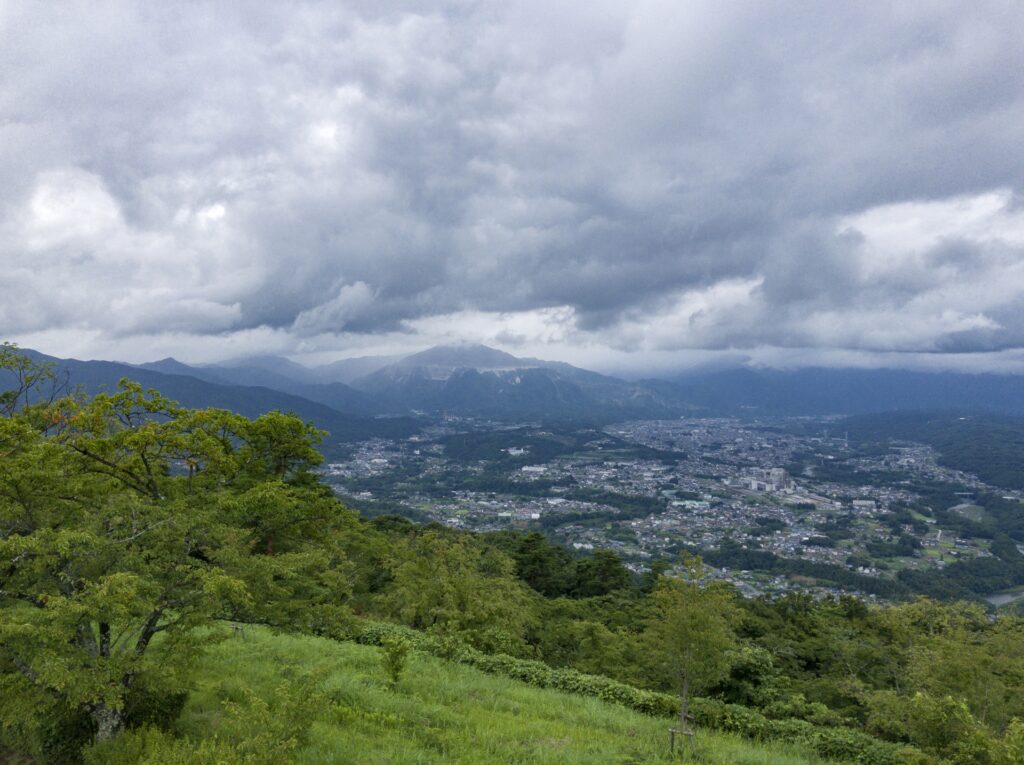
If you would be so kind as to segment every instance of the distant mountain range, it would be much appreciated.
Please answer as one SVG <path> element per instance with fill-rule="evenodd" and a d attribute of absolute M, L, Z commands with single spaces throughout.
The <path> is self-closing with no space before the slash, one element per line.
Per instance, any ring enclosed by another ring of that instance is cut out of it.
<path fill-rule="evenodd" d="M 220 385 L 241 386 L 259 386 L 301 397 L 343 412 L 370 415 L 382 413 L 382 409 L 374 398 L 341 382 L 317 382 L 318 378 L 314 371 L 283 358 L 261 357 L 225 365 L 189 366 L 171 358 L 139 365 L 137 368 L 165 374 L 188 376 Z"/>
<path fill-rule="evenodd" d="M 973 374 L 946 372 L 922 372 L 888 369 L 809 368 L 790 370 L 740 368 L 732 370 L 682 377 L 672 381 L 672 387 L 685 402 L 702 411 L 739 415 L 794 415 L 860 414 L 902 410 L 980 410 L 1012 414 L 1024 414 L 1024 375 L 998 374 Z"/>
<path fill-rule="evenodd" d="M 438 346 L 409 356 L 361 357 L 310 369 L 280 357 L 254 357 L 216 365 L 190 366 L 170 358 L 136 367 L 154 372 L 191 377 L 220 385 L 257 385 L 298 396 L 343 412 L 366 415 L 424 412 L 516 418 L 618 419 L 676 415 L 679 403 L 648 385 L 628 382 L 561 363 L 519 357 L 481 345 Z"/>
<path fill-rule="evenodd" d="M 602 375 L 563 363 L 518 357 L 484 346 L 467 345 L 435 347 L 388 364 L 351 382 L 353 387 L 377 398 L 388 411 L 416 410 L 517 418 L 525 417 L 619 419 L 673 415 L 679 412 L 679 403 L 672 397 L 666 398 L 649 386 Z"/>
<path fill-rule="evenodd" d="M 331 455 L 333 445 L 378 437 L 404 437 L 419 432 L 419 424 L 409 417 L 373 417 L 347 412 L 322 403 L 253 381 L 233 383 L 225 379 L 215 380 L 215 367 L 193 367 L 168 359 L 153 365 L 132 365 L 118 362 L 60 359 L 28 351 L 36 359 L 53 363 L 60 374 L 66 374 L 70 385 L 92 394 L 105 390 L 113 392 L 122 378 L 130 378 L 148 388 L 152 388 L 188 407 L 215 407 L 228 409 L 252 418 L 273 409 L 291 412 L 329 432 L 323 450 Z"/>
<path fill-rule="evenodd" d="M 317 367 L 305 367 L 282 357 L 251 357 L 213 365 L 192 366 L 170 358 L 137 366 L 115 362 L 50 359 L 68 371 L 73 382 L 91 391 L 115 386 L 119 378 L 129 376 L 190 406 L 222 406 L 251 416 L 272 409 L 290 410 L 330 431 L 335 441 L 351 441 L 370 436 L 416 432 L 416 423 L 407 415 L 446 413 L 508 419 L 581 419 L 593 421 L 689 416 L 847 415 L 896 410 L 981 410 L 1024 415 L 1024 376 L 812 368 L 786 371 L 748 368 L 688 375 L 669 380 L 626 381 L 558 362 L 519 357 L 481 345 L 437 346 L 408 356 L 368 356 Z"/>

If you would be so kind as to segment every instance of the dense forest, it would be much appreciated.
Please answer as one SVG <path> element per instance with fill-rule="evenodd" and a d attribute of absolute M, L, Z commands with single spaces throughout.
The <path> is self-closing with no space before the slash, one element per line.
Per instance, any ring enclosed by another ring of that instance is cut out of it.
<path fill-rule="evenodd" d="M 652 716 L 677 717 L 679 726 L 732 731 L 758 741 L 782 739 L 833 760 L 868 763 L 1018 763 L 1024 761 L 1024 619 L 1007 613 L 997 618 L 975 603 L 911 599 L 883 608 L 850 597 L 818 600 L 801 594 L 747 601 L 725 585 L 707 582 L 700 559 L 660 561 L 636 578 L 610 550 L 578 558 L 537 532 L 476 535 L 387 515 L 367 519 L 345 508 L 317 478 L 319 431 L 292 415 L 275 412 L 250 419 L 222 409 L 187 409 L 126 379 L 116 391 L 89 396 L 62 391 L 52 371 L 4 345 L 0 354 L 7 390 L 0 397 L 0 753 L 22 762 L 278 762 L 325 689 L 284 685 L 273 706 L 252 696 L 225 698 L 202 730 L 181 716 L 188 699 L 201 697 L 223 673 L 252 671 L 213 659 L 238 630 L 377 647 L 393 694 L 410 693 L 402 677 L 458 665 L 582 697 L 595 697 Z M 338 724 L 388 725 L 386 715 L 360 708 L 354 688 Z"/>

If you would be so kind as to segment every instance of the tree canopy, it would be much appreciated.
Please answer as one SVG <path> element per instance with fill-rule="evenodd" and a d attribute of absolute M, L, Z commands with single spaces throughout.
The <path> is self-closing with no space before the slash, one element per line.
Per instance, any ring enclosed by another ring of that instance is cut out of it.
<path fill-rule="evenodd" d="M 343 607 L 349 567 L 331 532 L 344 522 L 339 506 L 311 489 L 310 472 L 320 459 L 315 447 L 321 434 L 295 417 L 276 412 L 251 420 L 220 409 L 188 410 L 127 380 L 114 393 L 33 400 L 32 390 L 51 377 L 5 346 L 0 362 L 21 381 L 16 396 L 5 396 L 0 425 L 0 677 L 6 699 L 17 699 L 22 713 L 10 706 L 2 711 L 9 726 L 30 728 L 42 708 L 87 716 L 99 739 L 110 738 L 124 726 L 126 704 L 134 689 L 156 670 L 165 679 L 187 667 L 191 643 L 211 638 L 199 628 L 219 617 L 283 620 L 301 612 L 308 621 Z"/>

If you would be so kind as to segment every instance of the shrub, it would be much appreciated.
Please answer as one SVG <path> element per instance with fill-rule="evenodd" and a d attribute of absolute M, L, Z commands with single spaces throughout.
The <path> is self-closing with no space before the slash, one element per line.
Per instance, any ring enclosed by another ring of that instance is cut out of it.
<path fill-rule="evenodd" d="M 6 749 L 37 761 L 60 765 L 78 763 L 81 749 L 91 741 L 95 733 L 95 725 L 87 712 L 71 708 L 15 675 L 0 678 L 0 752 Z"/>
<path fill-rule="evenodd" d="M 126 696 L 125 717 L 126 728 L 135 728 L 147 726 L 168 730 L 181 713 L 188 696 L 188 691 L 164 686 L 148 678 L 139 678 Z"/>
<path fill-rule="evenodd" d="M 1002 765 L 1011 765 L 1024 762 L 1024 721 L 1014 718 L 1008 726 L 1000 744 L 998 762 Z"/>
<path fill-rule="evenodd" d="M 568 668 L 555 669 L 539 661 L 522 659 L 502 654 L 489 654 L 399 625 L 370 622 L 356 636 L 357 643 L 382 646 L 393 640 L 404 640 L 415 650 L 468 665 L 486 673 L 507 677 L 541 688 L 550 688 L 614 703 L 651 716 L 671 717 L 679 714 L 679 700 L 675 696 L 641 689 L 601 676 L 587 674 Z M 754 740 L 781 740 L 803 746 L 823 757 L 866 765 L 930 765 L 931 759 L 912 747 L 882 741 L 864 732 L 841 726 L 820 726 L 801 719 L 770 719 L 755 709 L 714 699 L 696 697 L 690 699 L 690 711 L 699 726 L 738 734 Z M 794 696 L 792 708 L 814 718 L 821 714 L 820 705 L 809 704 Z"/>
<path fill-rule="evenodd" d="M 186 738 L 178 739 L 156 728 L 144 727 L 136 730 L 124 732 L 112 740 L 89 747 L 83 751 L 85 765 L 273 765 L 276 752 L 264 757 L 242 755 L 236 746 L 226 742 L 214 740 L 193 741 Z"/>
<path fill-rule="evenodd" d="M 821 702 L 809 702 L 802 693 L 796 693 L 772 701 L 762 707 L 763 714 L 772 719 L 795 719 L 806 720 L 815 724 L 828 726 L 843 725 L 844 719 Z"/>
<path fill-rule="evenodd" d="M 411 644 L 403 637 L 392 637 L 385 640 L 382 647 L 381 663 L 392 687 L 397 686 L 406 668 Z"/>
<path fill-rule="evenodd" d="M 939 698 L 918 692 L 909 700 L 907 724 L 911 739 L 914 743 L 960 765 L 984 765 L 992 760 L 993 742 L 970 712 L 965 702 L 948 696 Z"/>

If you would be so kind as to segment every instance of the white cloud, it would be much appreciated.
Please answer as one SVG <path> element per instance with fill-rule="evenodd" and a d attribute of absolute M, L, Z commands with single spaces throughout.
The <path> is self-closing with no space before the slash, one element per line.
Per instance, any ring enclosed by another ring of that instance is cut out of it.
<path fill-rule="evenodd" d="M 339 287 L 335 296 L 328 301 L 315 307 L 302 312 L 295 319 L 292 328 L 298 335 L 325 333 L 342 333 L 352 321 L 360 318 L 374 307 L 376 293 L 365 283 L 360 281 L 353 284 L 347 284 Z"/>
<path fill-rule="evenodd" d="M 7 270 L 7 294 L 0 306 L 0 317 L 8 333 L 38 332 L 47 328 L 94 330 L 120 338 L 138 333 L 192 331 L 216 333 L 236 327 L 242 316 L 238 297 L 263 280 L 235 247 L 232 234 L 213 230 L 223 224 L 227 209 L 220 203 L 199 206 L 194 213 L 176 215 L 174 224 L 163 228 L 146 228 L 127 219 L 121 206 L 99 176 L 71 166 L 41 172 L 23 203 L 16 207 L 0 229 L 3 238 L 0 248 Z"/>
<path fill-rule="evenodd" d="M 992 1 L 960 6 L 908 1 L 896 11 L 865 6 L 740 3 L 483 2 L 471 4 L 351 3 L 141 5 L 114 1 L 3 6 L 0 95 L 0 251 L 6 278 L 0 325 L 7 336 L 124 351 L 206 354 L 266 342 L 269 349 L 322 354 L 424 345 L 437 339 L 471 339 L 624 367 L 631 356 L 660 366 L 702 354 L 820 348 L 823 360 L 849 354 L 1002 353 L 1024 345 L 1024 219 L 1020 207 L 1024 110 L 1024 6 Z"/>
<path fill-rule="evenodd" d="M 90 246 L 100 239 L 116 235 L 124 224 L 116 201 L 107 192 L 100 177 L 72 168 L 45 172 L 38 177 L 36 188 L 25 210 L 23 239 L 26 249 L 36 257 L 45 257 L 49 254 L 60 254 L 62 247 L 72 246 L 77 249 Z"/>

